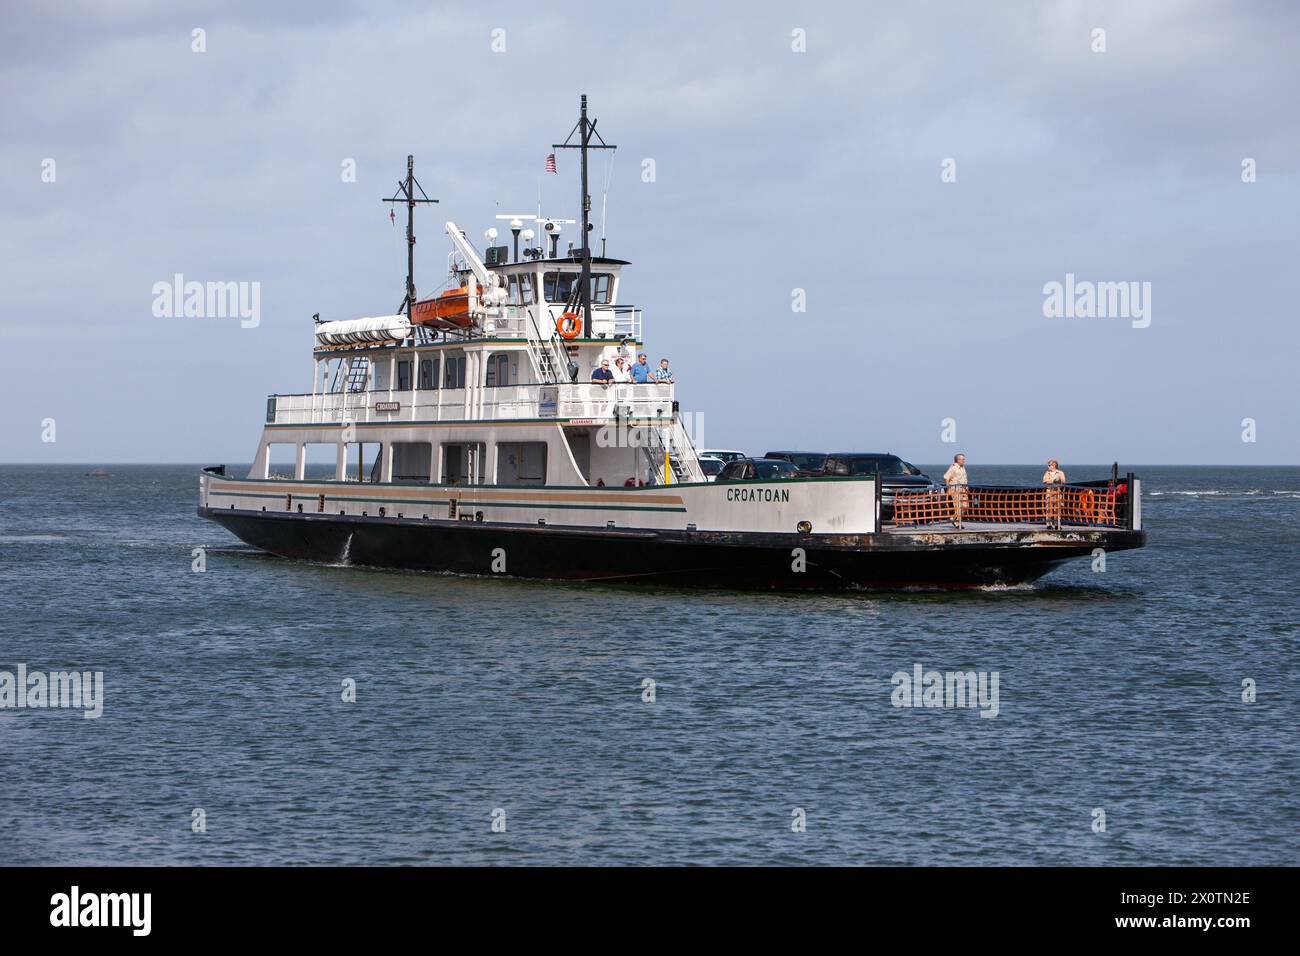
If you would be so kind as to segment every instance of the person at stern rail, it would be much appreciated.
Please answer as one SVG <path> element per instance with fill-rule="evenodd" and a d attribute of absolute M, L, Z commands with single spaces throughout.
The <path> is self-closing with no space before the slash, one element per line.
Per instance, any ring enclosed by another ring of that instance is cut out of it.
<path fill-rule="evenodd" d="M 1062 489 L 1058 486 L 1063 486 L 1066 482 L 1066 478 L 1056 459 L 1048 459 L 1047 468 L 1041 482 L 1046 486 L 1044 495 L 1045 519 L 1049 527 L 1060 528 L 1062 513 Z"/>
<path fill-rule="evenodd" d="M 633 382 L 637 384 L 648 384 L 652 382 L 654 371 L 647 361 L 647 354 L 643 352 L 639 354 L 637 361 L 631 367 L 631 377 Z"/>
<path fill-rule="evenodd" d="M 966 487 L 968 483 L 964 454 L 959 453 L 954 456 L 953 463 L 945 472 L 943 476 L 953 503 L 953 525 L 960 530 L 962 524 L 962 515 L 966 502 Z"/>

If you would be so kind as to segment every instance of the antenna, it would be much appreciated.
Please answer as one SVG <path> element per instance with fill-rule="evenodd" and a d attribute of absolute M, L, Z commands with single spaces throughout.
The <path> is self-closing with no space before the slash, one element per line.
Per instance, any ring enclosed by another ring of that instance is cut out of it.
<path fill-rule="evenodd" d="M 601 256 L 604 257 L 606 253 L 606 219 L 607 201 L 610 183 L 612 175 L 612 162 L 613 154 L 610 153 L 607 160 L 607 165 L 605 181 L 602 197 L 601 232 Z"/>
<path fill-rule="evenodd" d="M 401 308 L 405 309 L 409 322 L 415 298 L 415 287 L 413 277 L 413 263 L 415 240 L 413 229 L 415 204 L 433 204 L 439 201 L 428 197 L 423 188 L 413 176 L 413 155 L 407 155 L 407 177 L 398 183 L 398 191 L 394 196 L 383 201 L 389 203 L 406 203 L 408 210 L 407 237 L 408 253 L 408 267 L 405 297 Z M 415 193 L 416 188 L 423 198 L 416 198 Z"/>
<path fill-rule="evenodd" d="M 570 148 L 580 150 L 581 168 L 581 199 L 582 221 L 581 234 L 582 244 L 581 303 L 583 314 L 583 338 L 590 338 L 592 333 L 591 324 L 591 286 L 590 217 L 591 203 L 588 188 L 588 149 L 603 149 L 614 150 L 616 146 L 607 144 L 596 130 L 596 121 L 589 120 L 587 114 L 587 95 L 582 93 L 580 101 L 580 117 L 563 144 L 552 144 L 556 150 Z M 579 143 L 572 143 L 575 133 L 579 135 Z M 596 144 L 591 143 L 594 137 Z"/>

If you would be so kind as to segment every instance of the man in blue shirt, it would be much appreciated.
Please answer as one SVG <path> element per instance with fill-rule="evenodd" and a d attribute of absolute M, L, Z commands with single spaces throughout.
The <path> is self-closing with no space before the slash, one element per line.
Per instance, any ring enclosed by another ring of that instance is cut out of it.
<path fill-rule="evenodd" d="M 653 378 L 656 383 L 668 384 L 672 384 L 674 380 L 669 364 L 668 358 L 663 358 L 660 363 L 660 367 L 655 370 Z"/>
<path fill-rule="evenodd" d="M 637 362 L 632 365 L 631 369 L 632 381 L 637 384 L 646 384 L 652 382 L 653 371 L 648 364 L 646 353 L 640 353 Z"/>
<path fill-rule="evenodd" d="M 591 377 L 592 383 L 598 383 L 605 387 L 613 384 L 613 375 L 609 367 L 609 360 L 602 360 L 601 366 L 593 371 Z"/>

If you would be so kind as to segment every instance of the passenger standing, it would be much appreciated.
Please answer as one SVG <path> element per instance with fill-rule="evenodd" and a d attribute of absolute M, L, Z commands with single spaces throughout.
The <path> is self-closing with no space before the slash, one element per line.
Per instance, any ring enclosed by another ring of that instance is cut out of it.
<path fill-rule="evenodd" d="M 962 516 L 966 503 L 968 478 L 965 466 L 965 455 L 960 453 L 954 456 L 954 463 L 945 472 L 943 476 L 953 503 L 953 524 L 959 530 L 962 526 Z"/>
<path fill-rule="evenodd" d="M 606 359 L 601 361 L 601 366 L 593 371 L 591 377 L 591 382 L 600 384 L 604 387 L 608 387 L 613 381 L 613 375 L 609 367 L 609 361 Z"/>
<path fill-rule="evenodd" d="M 631 374 L 633 382 L 637 384 L 646 384 L 651 383 L 653 376 L 653 370 L 648 364 L 646 353 L 640 353 L 636 362 L 631 366 Z"/>
<path fill-rule="evenodd" d="M 674 378 L 667 358 L 663 358 L 660 363 L 660 367 L 654 372 L 654 379 L 655 383 L 664 384 L 670 384 L 674 383 Z"/>
<path fill-rule="evenodd" d="M 1044 494 L 1045 516 L 1048 526 L 1059 529 L 1061 524 L 1063 489 L 1057 486 L 1063 486 L 1066 482 L 1065 474 L 1059 467 L 1058 460 L 1050 459 L 1047 463 L 1047 469 L 1043 475 L 1042 482 L 1046 486 Z"/>
<path fill-rule="evenodd" d="M 631 376 L 624 359 L 621 355 L 615 358 L 614 367 L 612 370 L 613 380 L 615 384 L 625 384 L 631 382 Z"/>

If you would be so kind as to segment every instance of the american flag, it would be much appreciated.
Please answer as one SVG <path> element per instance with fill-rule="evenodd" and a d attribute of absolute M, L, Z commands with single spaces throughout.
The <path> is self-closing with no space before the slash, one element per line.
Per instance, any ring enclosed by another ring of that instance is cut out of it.
<path fill-rule="evenodd" d="M 546 159 L 546 172 L 551 173 L 557 173 L 555 157 L 555 153 L 549 153 Z"/>

